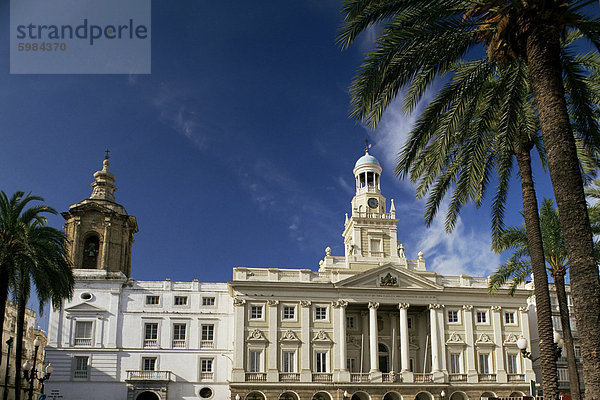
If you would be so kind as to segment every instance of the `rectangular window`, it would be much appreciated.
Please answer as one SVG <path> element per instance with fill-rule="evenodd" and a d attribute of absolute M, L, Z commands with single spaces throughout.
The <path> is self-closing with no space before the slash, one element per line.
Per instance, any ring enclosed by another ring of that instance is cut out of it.
<path fill-rule="evenodd" d="M 146 323 L 144 330 L 144 347 L 158 347 L 158 323 Z"/>
<path fill-rule="evenodd" d="M 146 297 L 146 305 L 158 305 L 160 302 L 160 296 L 154 295 L 149 295 L 147 296 Z"/>
<path fill-rule="evenodd" d="M 250 319 L 262 319 L 263 317 L 263 308 L 262 306 L 252 305 L 250 309 Z"/>
<path fill-rule="evenodd" d="M 413 318 L 409 317 L 407 319 L 407 325 L 408 329 L 412 329 L 413 325 L 412 323 L 412 319 Z"/>
<path fill-rule="evenodd" d="M 317 352 L 315 353 L 316 365 L 316 369 L 315 369 L 317 373 L 326 373 L 327 371 L 327 353 L 325 352 Z"/>
<path fill-rule="evenodd" d="M 510 374 L 516 374 L 518 373 L 517 364 L 517 355 L 515 354 L 507 354 L 507 372 Z"/>
<path fill-rule="evenodd" d="M 559 382 L 569 382 L 569 378 L 568 369 L 564 368 L 558 368 L 557 370 L 558 374 L 558 378 Z"/>
<path fill-rule="evenodd" d="M 410 372 L 414 372 L 414 366 L 415 362 L 414 358 L 410 358 L 409 361 L 409 368 Z"/>
<path fill-rule="evenodd" d="M 75 326 L 75 346 L 92 346 L 92 321 L 76 321 Z"/>
<path fill-rule="evenodd" d="M 554 329 L 558 331 L 562 331 L 562 327 L 561 323 L 560 318 L 559 316 L 552 316 L 552 320 Z"/>
<path fill-rule="evenodd" d="M 346 319 L 346 328 L 349 329 L 355 329 L 356 325 L 355 321 L 355 317 L 353 316 L 347 316 Z"/>
<path fill-rule="evenodd" d="M 213 359 L 201 359 L 201 372 L 213 372 Z"/>
<path fill-rule="evenodd" d="M 283 372 L 286 372 L 291 373 L 295 372 L 295 352 L 288 351 L 284 351 L 282 354 L 282 362 Z"/>
<path fill-rule="evenodd" d="M 74 368 L 74 378 L 88 378 L 88 367 L 89 357 L 87 356 L 76 356 L 74 362 L 75 363 Z"/>
<path fill-rule="evenodd" d="M 188 297 L 186 296 L 175 296 L 174 299 L 174 305 L 176 306 L 180 306 L 187 305 Z"/>
<path fill-rule="evenodd" d="M 215 297 L 203 297 L 202 300 L 202 305 L 205 306 L 214 306 L 215 304 Z"/>
<path fill-rule="evenodd" d="M 185 341 L 186 337 L 186 324 L 182 323 L 177 323 L 173 325 L 173 340 L 178 340 Z"/>
<path fill-rule="evenodd" d="M 461 372 L 460 354 L 451 353 L 450 356 L 450 373 L 455 374 L 460 374 Z"/>
<path fill-rule="evenodd" d="M 505 324 L 515 325 L 515 313 L 513 312 L 505 312 L 504 317 L 505 315 Z"/>
<path fill-rule="evenodd" d="M 211 341 L 214 340 L 214 325 L 212 324 L 201 325 L 201 340 Z"/>
<path fill-rule="evenodd" d="M 357 372 L 356 363 L 356 359 L 354 358 L 347 358 L 347 368 L 349 372 L 353 373 Z"/>
<path fill-rule="evenodd" d="M 477 323 L 483 324 L 487 323 L 487 311 L 477 311 L 476 316 Z"/>
<path fill-rule="evenodd" d="M 482 374 L 489 374 L 489 354 L 479 354 L 479 373 Z"/>
<path fill-rule="evenodd" d="M 327 307 L 315 307 L 315 320 L 326 320 L 327 318 Z"/>
<path fill-rule="evenodd" d="M 249 372 L 261 372 L 261 351 L 250 351 L 249 354 Z"/>
<path fill-rule="evenodd" d="M 142 359 L 142 370 L 147 371 L 155 371 L 156 369 L 156 357 L 145 357 L 143 358 Z"/>
<path fill-rule="evenodd" d="M 284 306 L 283 309 L 283 313 L 282 318 L 285 320 L 291 320 L 295 319 L 295 307 L 291 306 Z"/>
<path fill-rule="evenodd" d="M 579 360 L 581 359 L 581 347 L 579 346 L 574 346 L 574 351 L 576 359 Z"/>
<path fill-rule="evenodd" d="M 448 322 L 451 323 L 457 323 L 459 322 L 458 315 L 458 311 L 454 310 L 449 310 L 448 313 Z"/>
<path fill-rule="evenodd" d="M 378 239 L 371 239 L 370 241 L 371 249 L 371 253 L 376 253 L 372 255 L 379 255 L 378 253 L 382 252 L 381 251 L 381 241 Z"/>

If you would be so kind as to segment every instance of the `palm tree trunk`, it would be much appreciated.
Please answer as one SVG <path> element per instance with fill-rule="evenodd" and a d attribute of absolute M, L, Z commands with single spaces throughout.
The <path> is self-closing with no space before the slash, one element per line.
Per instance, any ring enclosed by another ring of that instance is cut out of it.
<path fill-rule="evenodd" d="M 17 327 L 15 351 L 15 393 L 14 400 L 20 400 L 21 392 L 22 374 L 21 370 L 23 351 L 24 325 L 25 317 L 26 303 L 27 299 L 25 297 L 22 289 L 21 289 L 18 296 Z"/>
<path fill-rule="evenodd" d="M 545 399 L 556 399 L 558 395 L 558 380 L 553 339 L 552 315 L 543 247 L 542 237 L 537 200 L 533 179 L 531 165 L 530 147 L 517 153 L 516 157 L 520 172 L 522 191 L 523 212 L 527 237 L 528 247 L 532 267 L 537 317 L 543 391 Z"/>
<path fill-rule="evenodd" d="M 0 274 L 0 350 L 3 344 L 2 338 L 3 340 L 3 333 L 4 329 L 3 328 L 4 324 L 6 304 L 8 296 L 8 274 L 4 269 Z M 0 366 L 2 363 L 2 351 L 0 351 Z M 7 358 L 9 360 L 9 354 Z"/>
<path fill-rule="evenodd" d="M 600 320 L 600 281 L 598 267 L 595 262 L 592 236 L 573 135 L 570 125 L 565 98 L 560 60 L 559 34 L 554 26 L 532 23 L 526 37 L 526 53 L 530 77 L 538 110 L 551 178 L 565 240 L 565 245 L 570 263 L 570 274 L 577 326 L 579 331 L 582 353 L 586 400 L 600 400 Z"/>
<path fill-rule="evenodd" d="M 564 279 L 565 273 L 565 269 L 563 268 L 557 269 L 553 267 L 552 272 L 555 284 L 559 307 L 561 324 L 562 328 L 562 333 L 567 353 L 567 358 L 569 377 L 570 393 L 573 400 L 580 400 L 581 398 L 580 385 L 571 331 L 570 325 L 568 305 Z"/>

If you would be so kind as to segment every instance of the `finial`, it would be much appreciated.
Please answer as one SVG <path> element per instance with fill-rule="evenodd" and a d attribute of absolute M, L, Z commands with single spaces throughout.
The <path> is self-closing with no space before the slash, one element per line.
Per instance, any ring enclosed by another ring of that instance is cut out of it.
<path fill-rule="evenodd" d="M 109 159 L 109 150 L 106 150 L 106 154 L 102 164 L 103 165 L 102 170 L 98 171 L 94 174 L 95 181 L 91 185 L 93 188 L 92 196 L 91 194 L 90 199 L 97 199 L 106 200 L 114 202 L 115 201 L 114 194 L 116 190 L 114 183 L 116 179 L 113 174 L 109 172 L 109 168 L 110 164 Z"/>
<path fill-rule="evenodd" d="M 369 154 L 369 149 L 371 148 L 371 144 L 369 144 L 369 140 L 367 137 L 365 140 L 366 147 L 365 148 L 365 153 L 368 154 Z"/>
<path fill-rule="evenodd" d="M 108 161 L 109 157 L 110 150 L 106 149 L 108 150 L 105 150 L 106 156 L 105 154 L 105 159 L 107 159 Z"/>

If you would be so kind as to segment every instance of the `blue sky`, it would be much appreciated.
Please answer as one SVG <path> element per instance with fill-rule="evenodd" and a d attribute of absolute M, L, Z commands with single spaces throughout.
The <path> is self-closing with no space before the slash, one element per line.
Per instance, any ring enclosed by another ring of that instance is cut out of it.
<path fill-rule="evenodd" d="M 448 274 L 468 273 L 480 276 L 489 274 L 502 258 L 489 252 L 489 200 L 481 209 L 465 208 L 454 235 L 443 233 L 443 218 L 437 218 L 430 230 L 423 223 L 423 202 L 414 200 L 414 187 L 393 177 L 394 159 L 415 116 L 402 115 L 395 106 L 387 112 L 378 130 L 370 131 L 348 119 L 348 86 L 373 38 L 371 33 L 364 34 L 356 44 L 343 53 L 334 42 L 340 20 L 340 1 L 327 0 L 238 2 L 179 0 L 175 2 L 152 2 L 152 75 L 9 75 L 9 43 L 1 41 L 0 102 L 0 189 L 10 194 L 18 189 L 44 196 L 46 203 L 61 211 L 91 194 L 92 174 L 100 168 L 105 148 L 111 149 L 111 171 L 117 176 L 116 200 L 138 219 L 140 230 L 134 240 L 132 275 L 137 280 L 175 280 L 228 281 L 235 266 L 317 268 L 326 246 L 331 246 L 334 255 L 343 255 L 342 228 L 354 192 L 352 169 L 357 158 L 362 155 L 366 135 L 373 141 L 372 151 L 384 168 L 382 183 L 384 195 L 395 200 L 399 220 L 398 235 L 411 259 L 422 249 L 429 269 Z M 507 223 L 520 224 L 520 184 L 515 176 L 507 211 Z M 539 198 L 552 196 L 548 177 L 536 171 Z M 0 10 L 4 32 L 8 29 L 8 2 L 2 2 Z M 61 216 L 50 219 L 53 226 L 62 227 Z"/>

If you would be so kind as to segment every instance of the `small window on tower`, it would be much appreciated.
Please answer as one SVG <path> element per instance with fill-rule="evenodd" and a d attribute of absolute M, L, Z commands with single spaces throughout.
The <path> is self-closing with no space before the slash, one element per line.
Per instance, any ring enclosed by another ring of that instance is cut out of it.
<path fill-rule="evenodd" d="M 99 249 L 99 239 L 97 235 L 90 235 L 85 241 L 83 251 L 82 267 L 85 269 L 97 269 L 97 265 Z"/>

